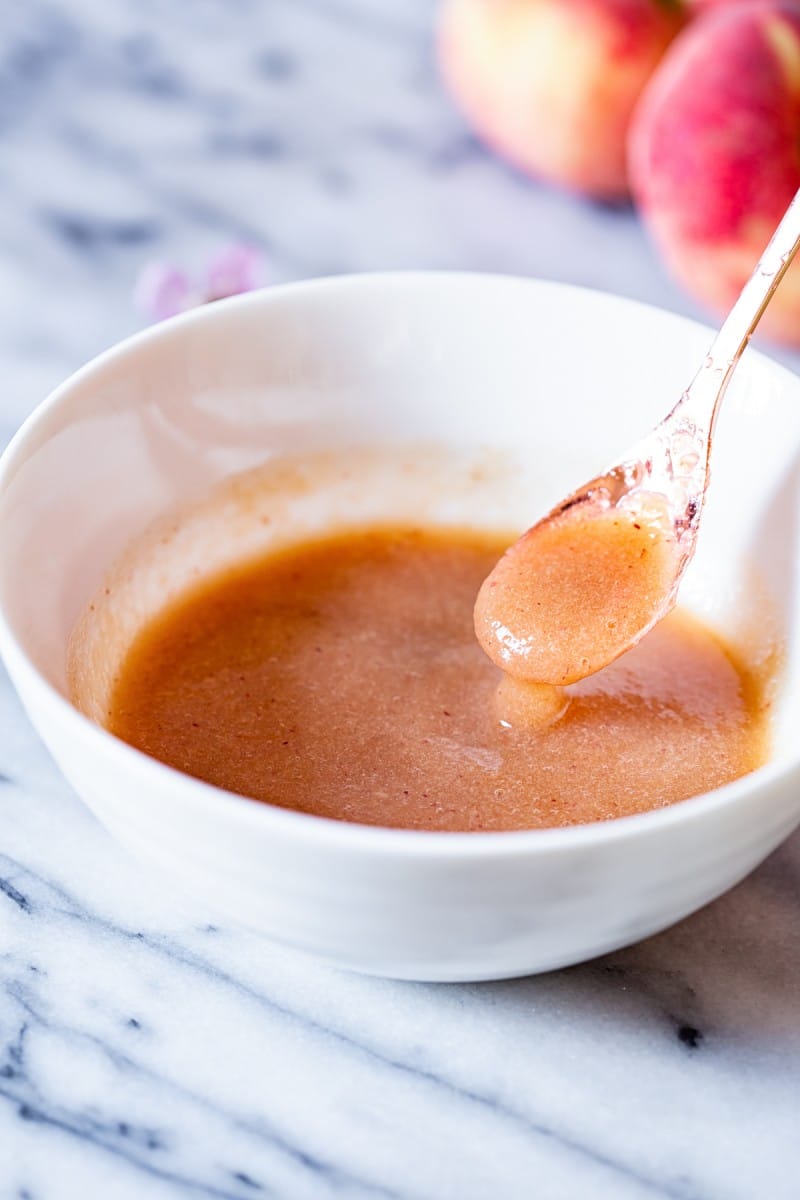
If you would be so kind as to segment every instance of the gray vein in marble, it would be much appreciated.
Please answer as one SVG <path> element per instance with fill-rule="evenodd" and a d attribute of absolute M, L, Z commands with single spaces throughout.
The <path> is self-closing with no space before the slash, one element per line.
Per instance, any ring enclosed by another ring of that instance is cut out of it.
<path fill-rule="evenodd" d="M 231 976 L 217 970 L 200 956 L 189 954 L 179 945 L 163 939 L 154 940 L 140 932 L 125 929 L 104 920 L 78 904 L 74 897 L 29 872 L 25 872 L 31 883 L 55 893 L 61 905 L 50 912 L 89 924 L 110 937 L 139 940 L 150 951 L 167 957 L 171 962 L 206 976 L 217 984 L 234 989 L 237 993 L 260 1006 L 270 1008 L 283 1018 L 301 1021 L 304 1027 L 323 1037 L 337 1039 L 348 1049 L 365 1055 L 379 1065 L 411 1074 L 414 1078 L 445 1090 L 461 1101 L 484 1107 L 494 1115 L 519 1125 L 524 1133 L 555 1140 L 569 1151 L 586 1157 L 596 1165 L 630 1178 L 655 1194 L 685 1200 L 687 1193 L 648 1179 L 625 1163 L 613 1160 L 597 1149 L 577 1142 L 542 1123 L 508 1107 L 494 1098 L 459 1086 L 439 1074 L 390 1057 L 337 1029 L 315 1022 L 281 1006 L 264 994 L 247 987 Z M 37 913 L 39 907 L 7 880 L 0 879 L 0 891 L 24 913 Z M 40 1023 L 44 1019 L 10 987 L 9 992 L 24 1008 L 30 1018 Z M 14 869 L 15 865 L 0 855 L 0 870 Z"/>

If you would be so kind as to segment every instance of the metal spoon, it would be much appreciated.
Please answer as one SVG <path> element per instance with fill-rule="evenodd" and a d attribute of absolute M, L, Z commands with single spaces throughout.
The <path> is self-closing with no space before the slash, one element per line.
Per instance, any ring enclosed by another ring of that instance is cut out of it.
<path fill-rule="evenodd" d="M 476 633 L 486 653 L 511 676 L 533 683 L 566 684 L 597 671 L 629 649 L 674 606 L 680 581 L 695 551 L 709 474 L 711 442 L 718 411 L 730 379 L 760 319 L 800 246 L 800 190 L 789 206 L 759 262 L 723 324 L 697 374 L 672 411 L 620 460 L 570 495 L 512 545 L 481 587 L 475 610 Z"/>

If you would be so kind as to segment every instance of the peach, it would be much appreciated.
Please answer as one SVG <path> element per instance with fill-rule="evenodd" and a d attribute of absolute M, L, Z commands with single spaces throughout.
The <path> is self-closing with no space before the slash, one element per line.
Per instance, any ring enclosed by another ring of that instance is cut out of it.
<path fill-rule="evenodd" d="M 585 193 L 609 199 L 627 195 L 625 140 L 629 120 L 637 98 L 664 51 L 684 22 L 682 0 L 445 0 L 440 26 L 439 59 L 446 85 L 476 131 L 495 149 L 523 170 Z"/>
<path fill-rule="evenodd" d="M 644 92 L 631 126 L 629 149 L 630 174 L 634 197 L 671 273 L 698 300 L 719 316 L 727 311 L 757 261 L 781 215 L 800 184 L 800 3 L 756 2 L 719 7 L 697 18 L 670 50 Z M 767 336 L 800 346 L 800 263 L 792 265 L 762 322 Z"/>
<path fill-rule="evenodd" d="M 770 4 L 774 3 L 774 0 L 687 0 L 688 6 L 693 13 L 698 13 L 706 11 L 713 8 L 729 7 L 735 4 L 751 4 L 755 3 Z"/>

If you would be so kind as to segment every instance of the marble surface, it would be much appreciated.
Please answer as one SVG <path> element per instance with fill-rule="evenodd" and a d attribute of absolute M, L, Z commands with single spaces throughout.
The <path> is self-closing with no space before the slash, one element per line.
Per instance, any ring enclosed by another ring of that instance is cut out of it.
<path fill-rule="evenodd" d="M 788 1200 L 800 1194 L 800 921 L 800 834 L 735 891 L 671 931 L 606 959 L 540 978 L 494 985 L 428 986 L 361 979 L 323 967 L 236 928 L 193 901 L 124 855 L 77 801 L 40 746 L 3 675 L 0 700 L 0 1200 L 216 1198 L 557 1198 L 721 1200 Z M 232 236 L 264 246 L 273 281 L 342 271 L 419 266 L 506 271 L 572 280 L 692 311 L 666 279 L 630 212 L 587 205 L 528 183 L 483 152 L 442 96 L 433 67 L 429 0 L 71 0 L 31 0 L 0 11 L 0 442 L 56 381 L 140 323 L 129 298 L 136 273 L 147 258 L 168 257 L 194 266 Z"/>

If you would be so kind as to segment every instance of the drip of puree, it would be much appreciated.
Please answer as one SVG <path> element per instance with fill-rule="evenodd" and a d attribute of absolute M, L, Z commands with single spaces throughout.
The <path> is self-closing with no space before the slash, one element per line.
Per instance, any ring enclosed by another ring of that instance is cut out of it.
<path fill-rule="evenodd" d="M 284 551 L 205 580 L 145 625 L 129 648 L 112 691 L 105 724 L 112 732 L 157 759 L 210 783 L 274 805 L 346 821 L 440 831 L 511 830 L 575 824 L 612 818 L 667 805 L 739 777 L 763 763 L 767 750 L 767 703 L 762 684 L 707 627 L 678 609 L 661 622 L 629 654 L 569 688 L 533 687 L 504 675 L 475 641 L 472 612 L 476 593 L 507 542 L 474 533 L 384 528 L 345 533 Z"/>

